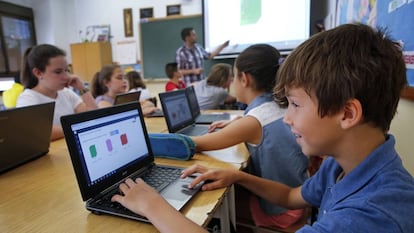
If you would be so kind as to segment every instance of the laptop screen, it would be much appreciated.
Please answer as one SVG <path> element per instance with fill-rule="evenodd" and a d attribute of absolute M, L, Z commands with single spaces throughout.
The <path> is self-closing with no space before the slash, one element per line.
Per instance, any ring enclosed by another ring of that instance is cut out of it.
<path fill-rule="evenodd" d="M 141 91 L 134 91 L 136 92 L 131 92 L 123 93 L 116 95 L 114 102 L 114 106 L 115 105 L 132 102 L 135 101 L 139 101 L 141 93 Z"/>
<path fill-rule="evenodd" d="M 87 200 L 132 174 L 140 172 L 153 165 L 154 159 L 141 110 L 138 101 L 129 103 L 70 115 L 65 115 L 61 119 L 66 141 L 81 192 L 83 200 Z"/>
<path fill-rule="evenodd" d="M 164 113 L 167 123 L 170 132 L 174 132 L 185 127 L 194 123 L 193 117 L 188 102 L 185 90 L 175 90 L 177 91 L 170 92 L 160 93 L 160 98 L 162 102 Z"/>
<path fill-rule="evenodd" d="M 148 155 L 148 149 L 143 131 L 138 129 L 142 128 L 137 109 L 79 123 L 72 125 L 72 129 L 79 152 L 82 156 L 85 172 L 88 176 L 88 186 L 93 185 L 116 173 L 126 167 L 130 163 Z"/>
<path fill-rule="evenodd" d="M 193 116 L 196 117 L 200 114 L 200 110 L 196 95 L 195 91 L 193 86 L 190 86 L 186 88 L 186 91 L 188 99 Z"/>

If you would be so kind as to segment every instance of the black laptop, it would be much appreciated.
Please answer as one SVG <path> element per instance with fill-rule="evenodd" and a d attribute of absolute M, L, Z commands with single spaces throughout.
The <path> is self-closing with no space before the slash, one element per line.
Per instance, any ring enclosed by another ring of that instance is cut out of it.
<path fill-rule="evenodd" d="M 133 102 L 61 117 L 61 121 L 70 155 L 82 197 L 86 204 L 86 208 L 92 212 L 98 214 L 104 213 L 147 222 L 146 218 L 132 212 L 118 204 L 110 201 L 113 195 L 119 193 L 119 184 L 129 177 L 133 179 L 140 177 L 159 191 L 164 198 L 179 211 L 187 203 L 198 190 L 200 186 L 194 189 L 186 188 L 193 178 L 180 179 L 182 168 L 155 165 L 151 148 L 140 106 Z"/>
<path fill-rule="evenodd" d="M 199 105 L 197 99 L 196 94 L 194 90 L 194 86 L 190 86 L 186 88 L 186 92 L 188 100 L 190 105 L 191 111 L 195 120 L 196 123 L 201 124 L 210 124 L 213 122 L 223 120 L 230 120 L 230 114 L 226 113 L 218 114 L 201 114 Z"/>
<path fill-rule="evenodd" d="M 179 89 L 174 91 L 159 93 L 159 95 L 168 129 L 170 133 L 177 133 L 184 134 L 190 136 L 197 136 L 202 135 L 208 133 L 208 125 L 196 124 L 193 116 L 191 110 L 187 97 L 185 89 Z"/>
<path fill-rule="evenodd" d="M 141 92 L 139 91 L 135 91 L 137 92 L 130 92 L 118 94 L 115 98 L 114 103 L 114 105 L 122 104 L 131 102 L 135 101 L 139 101 L 140 96 Z M 163 117 L 164 115 L 162 110 L 157 108 L 154 112 L 147 114 L 146 117 Z"/>
<path fill-rule="evenodd" d="M 0 173 L 5 172 L 11 169 L 44 155 L 48 153 L 51 137 L 51 131 L 52 127 L 55 102 L 50 102 L 44 104 L 34 105 L 0 111 Z"/>
<path fill-rule="evenodd" d="M 135 101 L 139 101 L 140 96 L 141 92 L 140 91 L 137 91 L 133 92 L 129 92 L 117 94 L 115 97 L 114 104 L 115 105 L 127 103 Z"/>

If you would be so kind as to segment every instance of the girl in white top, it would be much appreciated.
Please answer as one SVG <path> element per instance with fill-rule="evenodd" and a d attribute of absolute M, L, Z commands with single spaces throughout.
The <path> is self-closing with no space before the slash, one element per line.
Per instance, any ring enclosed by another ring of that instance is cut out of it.
<path fill-rule="evenodd" d="M 116 95 L 127 92 L 128 84 L 125 78 L 119 65 L 106 65 L 98 72 L 97 72 L 91 82 L 91 90 L 92 94 L 96 99 L 96 103 L 99 108 L 108 107 L 113 106 Z M 147 115 L 153 112 L 157 109 L 151 101 L 145 100 L 143 101 L 139 101 L 144 115 Z"/>
<path fill-rule="evenodd" d="M 146 86 L 142 79 L 140 74 L 136 71 L 131 71 L 126 74 L 126 79 L 127 77 L 129 88 L 129 92 L 141 91 L 140 97 L 140 101 L 144 101 L 150 99 L 151 97 L 150 91 L 147 88 L 146 90 Z"/>
<path fill-rule="evenodd" d="M 91 92 L 99 108 L 108 107 L 113 105 L 116 95 L 127 92 L 127 83 L 122 73 L 121 67 L 119 65 L 109 64 L 111 65 L 106 65 L 102 67 L 100 71 L 95 74 L 91 82 Z"/>
<path fill-rule="evenodd" d="M 223 63 L 219 63 L 212 66 L 209 76 L 205 79 L 194 84 L 194 90 L 196 94 L 198 103 L 201 110 L 214 109 L 219 109 L 222 105 L 236 102 L 236 97 L 230 95 L 228 91 L 233 78 L 232 66 L 228 64 Z"/>
<path fill-rule="evenodd" d="M 85 87 L 79 76 L 69 74 L 64 51 L 52 45 L 43 44 L 26 49 L 23 59 L 23 66 L 21 76 L 21 81 L 25 88 L 23 92 L 18 98 L 16 106 L 21 107 L 29 105 L 34 105 L 49 102 L 56 102 L 55 107 L 53 125 L 52 129 L 51 140 L 55 140 L 64 137 L 63 131 L 60 122 L 60 117 L 64 115 L 76 113 L 97 108 L 94 99 Z M 73 92 L 69 87 L 79 90 L 80 96 Z"/>

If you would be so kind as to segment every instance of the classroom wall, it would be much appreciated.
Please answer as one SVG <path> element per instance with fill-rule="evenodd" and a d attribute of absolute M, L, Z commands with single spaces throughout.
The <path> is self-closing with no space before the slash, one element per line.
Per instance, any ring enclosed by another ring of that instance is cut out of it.
<path fill-rule="evenodd" d="M 396 140 L 396 148 L 402 159 L 405 166 L 414 177 L 414 142 L 413 138 L 414 132 L 414 126 L 413 122 L 414 116 L 414 101 L 405 99 L 401 99 L 397 111 L 397 113 L 391 124 L 390 132 L 395 136 Z"/>
<path fill-rule="evenodd" d="M 166 6 L 168 5 L 181 4 L 181 14 L 184 15 L 201 14 L 202 9 L 200 0 L 159 0 L 155 1 L 151 0 L 142 0 L 138 1 L 132 0 L 125 0 L 121 1 L 115 0 L 90 0 L 86 1 L 82 0 L 70 0 L 74 2 L 76 11 L 75 15 L 77 30 L 84 30 L 89 25 L 111 24 L 111 33 L 112 37 L 111 40 L 113 51 L 113 57 L 116 62 L 117 59 L 116 54 L 116 44 L 118 41 L 129 40 L 135 40 L 137 44 L 138 58 L 141 53 L 139 45 L 140 43 L 140 36 L 138 35 L 139 9 L 142 8 L 153 7 L 154 11 L 154 18 L 166 17 Z M 132 8 L 133 16 L 133 37 L 126 38 L 124 35 L 123 12 L 124 8 Z M 79 39 L 74 42 L 79 42 Z"/>
<path fill-rule="evenodd" d="M 116 52 L 116 45 L 118 41 L 131 40 L 135 40 L 137 45 L 137 59 L 139 59 L 140 50 L 139 46 L 140 42 L 140 38 L 138 34 L 139 8 L 154 7 L 154 17 L 166 17 L 166 5 L 180 4 L 182 15 L 202 14 L 201 0 L 142 0 L 138 1 L 134 0 L 124 0 L 120 1 L 116 0 L 2 0 L 2 1 L 33 8 L 35 19 L 36 36 L 38 44 L 45 43 L 51 43 L 67 51 L 67 59 L 71 64 L 70 44 L 82 42 L 79 33 L 80 30 L 85 31 L 86 27 L 92 25 L 105 25 L 109 24 L 112 36 L 111 41 L 113 52 L 113 60 L 117 61 Z M 132 8 L 133 14 L 133 37 L 124 37 L 123 8 Z"/>

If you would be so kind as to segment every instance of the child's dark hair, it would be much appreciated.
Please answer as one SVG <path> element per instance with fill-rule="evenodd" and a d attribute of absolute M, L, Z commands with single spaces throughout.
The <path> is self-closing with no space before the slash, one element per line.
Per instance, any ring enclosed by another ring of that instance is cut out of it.
<path fill-rule="evenodd" d="M 181 32 L 181 37 L 184 42 L 185 40 L 185 38 L 190 35 L 193 30 L 195 29 L 191 27 L 185 27 L 187 28 L 183 28 Z"/>
<path fill-rule="evenodd" d="M 43 72 L 45 71 L 46 67 L 49 63 L 50 58 L 61 56 L 66 56 L 66 52 L 61 49 L 49 44 L 43 44 L 27 48 L 23 56 L 21 71 L 21 75 L 20 80 L 24 87 L 30 89 L 34 87 L 38 84 L 38 80 L 36 76 L 32 72 L 33 68 L 36 68 Z"/>
<path fill-rule="evenodd" d="M 208 85 L 220 87 L 225 87 L 229 78 L 233 75 L 232 72 L 232 66 L 228 64 L 224 63 L 218 63 L 214 65 L 213 65 L 208 76 L 206 81 Z"/>
<path fill-rule="evenodd" d="M 165 72 L 168 78 L 171 79 L 173 78 L 174 74 L 174 73 L 178 71 L 178 64 L 175 62 L 171 62 L 173 63 L 167 63 L 165 67 Z"/>
<path fill-rule="evenodd" d="M 103 66 L 99 72 L 95 73 L 90 85 L 92 87 L 90 88 L 92 96 L 95 98 L 98 96 L 105 94 L 108 90 L 108 89 L 105 84 L 110 81 L 114 71 L 116 68 L 120 68 L 120 66 L 115 64 L 110 64 L 112 65 L 107 65 Z"/>
<path fill-rule="evenodd" d="M 279 63 L 280 55 L 279 51 L 275 48 L 269 45 L 265 44 L 258 44 L 248 47 L 236 58 L 235 65 L 238 71 L 238 78 L 240 78 L 243 72 L 249 74 L 255 79 L 254 89 L 261 91 L 271 92 L 275 84 L 275 80 L 277 71 L 279 67 Z"/>
<path fill-rule="evenodd" d="M 318 101 L 318 112 L 321 117 L 337 113 L 350 99 L 357 99 L 362 105 L 364 122 L 368 122 L 381 129 L 386 133 L 389 129 L 390 123 L 395 114 L 398 105 L 400 93 L 407 83 L 405 65 L 400 47 L 386 36 L 384 30 L 375 30 L 367 25 L 359 24 L 346 24 L 315 35 L 295 49 L 284 62 L 278 74 L 277 84 L 274 91 L 276 99 L 280 102 L 285 99 L 287 91 L 291 88 L 303 88 L 311 96 L 315 96 Z"/>
<path fill-rule="evenodd" d="M 145 89 L 146 87 L 145 83 L 143 81 L 139 72 L 135 71 L 131 71 L 126 74 L 126 77 L 128 81 L 129 89 L 138 88 L 140 87 L 141 88 Z"/>

